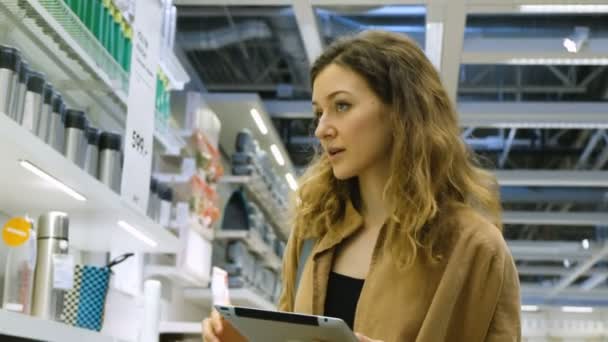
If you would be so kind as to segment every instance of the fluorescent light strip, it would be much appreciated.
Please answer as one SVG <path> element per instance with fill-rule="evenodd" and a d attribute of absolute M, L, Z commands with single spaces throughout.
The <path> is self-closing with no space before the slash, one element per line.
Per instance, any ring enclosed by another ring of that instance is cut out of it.
<path fill-rule="evenodd" d="M 255 108 L 250 109 L 250 113 L 259 129 L 262 134 L 265 135 L 268 133 L 268 130 L 264 123 L 260 114 Z"/>
<path fill-rule="evenodd" d="M 506 64 L 523 65 L 608 65 L 608 58 L 514 58 L 506 60 Z"/>
<path fill-rule="evenodd" d="M 26 160 L 20 160 L 19 163 L 22 167 L 41 178 L 50 183 L 75 199 L 79 201 L 86 201 L 86 197 L 85 197 L 79 193 L 63 183 L 54 177 L 48 174 L 33 164 Z"/>
<path fill-rule="evenodd" d="M 122 228 L 135 237 L 145 243 L 151 247 L 157 247 L 158 243 L 148 237 L 136 228 L 132 226 L 126 222 L 121 220 L 117 224 Z"/>
<path fill-rule="evenodd" d="M 608 5 L 586 5 L 581 4 L 577 5 L 519 5 L 520 12 L 525 13 L 604 13 L 608 12 Z"/>
<path fill-rule="evenodd" d="M 593 308 L 591 307 L 582 307 L 568 306 L 564 306 L 561 308 L 562 312 L 571 313 L 591 313 L 593 312 Z"/>
<path fill-rule="evenodd" d="M 290 187 L 293 191 L 296 191 L 298 187 L 298 185 L 294 177 L 291 173 L 288 173 L 284 175 Z"/>
<path fill-rule="evenodd" d="M 275 159 L 280 166 L 284 166 L 285 165 L 285 161 L 279 149 L 276 144 L 272 144 L 270 147 L 270 149 Z"/>
<path fill-rule="evenodd" d="M 535 312 L 539 311 L 539 307 L 535 305 L 522 305 L 521 307 L 521 311 L 526 312 Z"/>

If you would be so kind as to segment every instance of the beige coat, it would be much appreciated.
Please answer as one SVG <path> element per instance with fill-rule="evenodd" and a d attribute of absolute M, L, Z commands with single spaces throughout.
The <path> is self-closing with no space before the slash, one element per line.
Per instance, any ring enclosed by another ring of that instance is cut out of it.
<path fill-rule="evenodd" d="M 447 257 L 437 264 L 432 265 L 420 256 L 412 267 L 404 271 L 397 267 L 386 250 L 386 225 L 379 234 L 369 271 L 358 302 L 353 329 L 371 338 L 388 342 L 407 341 L 432 342 L 521 341 L 520 310 L 520 292 L 518 276 L 512 257 L 499 230 L 472 209 L 461 209 L 452 221 L 455 234 L 449 247 Z M 294 229 L 286 250 L 283 267 L 283 291 L 279 304 L 279 310 L 309 314 L 323 315 L 327 283 L 337 245 L 362 227 L 362 216 L 348 203 L 342 223 L 317 240 L 310 256 L 306 262 L 296 295 L 295 281 L 304 233 L 300 228 Z"/>

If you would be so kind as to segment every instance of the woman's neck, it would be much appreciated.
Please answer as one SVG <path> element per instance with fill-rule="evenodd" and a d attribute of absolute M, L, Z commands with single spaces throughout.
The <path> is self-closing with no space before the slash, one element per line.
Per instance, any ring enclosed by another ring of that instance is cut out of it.
<path fill-rule="evenodd" d="M 388 216 L 387 203 L 383 196 L 384 188 L 388 179 L 388 172 L 368 172 L 358 176 L 358 182 L 359 192 L 361 199 L 361 209 L 366 225 L 377 226 L 381 226 L 386 220 Z"/>

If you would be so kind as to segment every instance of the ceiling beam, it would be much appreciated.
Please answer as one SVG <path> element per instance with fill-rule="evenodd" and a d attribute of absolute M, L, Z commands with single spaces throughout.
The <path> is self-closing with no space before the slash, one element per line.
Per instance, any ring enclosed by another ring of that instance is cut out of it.
<path fill-rule="evenodd" d="M 601 249 L 597 251 L 588 259 L 578 266 L 568 275 L 562 278 L 558 284 L 547 294 L 547 299 L 550 299 L 554 298 L 567 288 L 573 283 L 582 275 L 594 266 L 598 262 L 608 256 L 608 244 L 605 244 Z"/>
<path fill-rule="evenodd" d="M 293 2 L 293 9 L 296 20 L 309 63 L 311 66 L 320 54 L 321 54 L 323 47 L 322 39 L 319 30 L 316 14 L 310 0 L 297 0 Z"/>
<path fill-rule="evenodd" d="M 567 226 L 593 226 L 608 225 L 608 213 L 594 212 L 561 212 L 531 211 L 505 211 L 503 213 L 502 220 L 504 224 L 517 224 L 540 225 Z"/>
<path fill-rule="evenodd" d="M 579 170 L 575 171 L 547 170 L 530 170 L 522 169 L 520 170 L 495 170 L 494 172 L 497 177 L 498 183 L 502 186 L 537 186 L 560 187 L 608 187 L 608 171 L 585 171 Z"/>
<path fill-rule="evenodd" d="M 563 37 L 541 38 L 533 38 L 525 37 L 509 38 L 490 37 L 486 38 L 470 38 L 465 40 L 462 55 L 462 64 L 540 64 L 544 65 L 563 64 L 608 65 L 608 38 L 590 38 L 584 48 L 576 54 L 569 53 L 563 46 Z"/>
<path fill-rule="evenodd" d="M 606 115 L 606 104 L 599 102 L 504 102 L 499 104 L 495 102 L 460 102 L 458 106 L 460 125 L 464 127 L 527 128 L 547 128 L 590 129 L 608 128 L 608 115 Z M 263 102 L 272 117 L 286 119 L 313 119 L 312 108 L 310 101 L 292 101 L 271 100 Z M 213 87 L 208 84 L 209 89 Z"/>

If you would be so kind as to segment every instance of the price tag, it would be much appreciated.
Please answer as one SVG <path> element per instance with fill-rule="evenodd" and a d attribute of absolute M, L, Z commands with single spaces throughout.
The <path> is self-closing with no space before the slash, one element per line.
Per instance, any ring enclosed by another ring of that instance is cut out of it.
<path fill-rule="evenodd" d="M 143 214 L 146 210 L 148 202 L 152 160 L 153 138 L 155 115 L 156 77 L 159 64 L 161 32 L 160 27 L 162 9 L 159 0 L 137 0 L 135 20 L 133 26 L 133 45 L 129 86 L 128 109 L 126 127 L 126 138 L 124 156 L 124 162 L 121 188 L 122 196 L 129 202 L 135 205 Z"/>
<path fill-rule="evenodd" d="M 31 225 L 29 221 L 24 218 L 20 217 L 16 217 L 9 220 L 4 226 L 2 230 L 2 236 L 5 243 L 7 245 L 10 247 L 18 247 L 24 244 L 29 240 L 30 236 Z"/>
<path fill-rule="evenodd" d="M 226 271 L 218 267 L 213 267 L 212 271 L 212 275 L 211 288 L 213 299 L 213 305 L 230 305 L 229 291 L 228 286 L 228 275 Z"/>
<path fill-rule="evenodd" d="M 74 260 L 73 256 L 65 254 L 53 254 L 53 289 L 70 290 L 73 288 L 74 278 Z"/>

